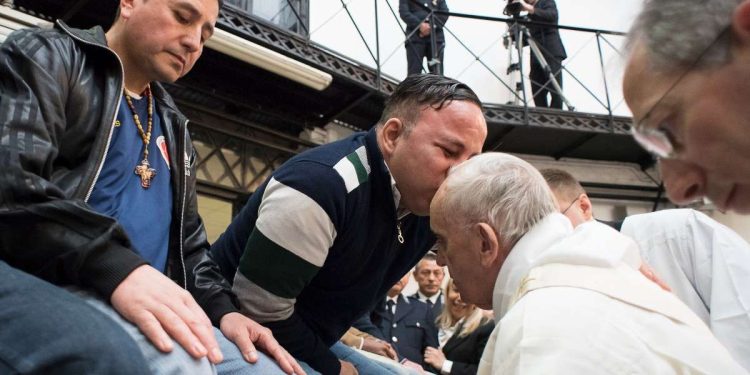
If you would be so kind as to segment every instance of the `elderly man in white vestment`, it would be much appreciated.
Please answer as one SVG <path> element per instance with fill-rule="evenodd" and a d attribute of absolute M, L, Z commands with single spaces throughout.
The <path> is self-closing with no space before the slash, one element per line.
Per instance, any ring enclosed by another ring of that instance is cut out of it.
<path fill-rule="evenodd" d="M 521 373 L 526 374 L 664 374 L 677 373 L 746 374 L 745 370 L 733 360 L 700 319 L 675 297 L 644 277 L 637 269 L 641 262 L 637 247 L 633 241 L 607 226 L 583 226 L 575 232 L 567 218 L 559 214 L 549 187 L 536 169 L 519 158 L 502 153 L 487 153 L 475 157 L 453 169 L 431 202 L 431 225 L 438 238 L 438 263 L 448 267 L 464 299 L 486 309 L 493 308 L 497 324 L 480 362 L 479 374 Z"/>
<path fill-rule="evenodd" d="M 633 239 L 638 245 L 643 262 L 647 262 L 678 298 L 688 306 L 711 330 L 718 340 L 746 370 L 750 370 L 750 244 L 729 228 L 719 223 L 702 213 L 691 209 L 670 209 L 625 217 L 621 225 L 621 233 Z M 585 225 L 604 225 L 594 219 L 591 202 L 579 181 L 568 172 L 557 169 L 542 169 L 541 173 L 551 189 L 559 211 L 569 219 L 576 230 Z"/>

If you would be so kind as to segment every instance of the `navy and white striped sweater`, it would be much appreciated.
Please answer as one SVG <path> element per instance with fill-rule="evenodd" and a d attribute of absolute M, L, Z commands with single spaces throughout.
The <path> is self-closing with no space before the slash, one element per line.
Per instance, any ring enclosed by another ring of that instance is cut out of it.
<path fill-rule="evenodd" d="M 368 132 L 358 133 L 345 139 L 309 150 L 291 159 L 274 172 L 254 194 L 220 239 L 212 247 L 211 252 L 228 280 L 234 279 L 233 291 L 238 296 L 242 312 L 270 328 L 278 341 L 296 358 L 304 361 L 323 374 L 339 374 L 339 362 L 329 349 L 359 316 L 370 310 L 386 293 L 388 289 L 414 266 L 435 242 L 429 228 L 429 218 L 409 214 L 398 220 L 391 184 L 391 178 L 376 141 L 375 129 Z M 405 240 L 403 244 L 398 241 L 399 226 Z"/>

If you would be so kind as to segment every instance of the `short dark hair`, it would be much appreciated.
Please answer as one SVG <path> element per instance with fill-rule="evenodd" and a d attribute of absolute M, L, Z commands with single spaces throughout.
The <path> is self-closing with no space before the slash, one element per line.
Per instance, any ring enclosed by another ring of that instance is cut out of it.
<path fill-rule="evenodd" d="M 385 106 L 377 126 L 381 126 L 391 118 L 399 118 L 404 122 L 406 135 L 414 127 L 423 106 L 429 106 L 435 110 L 439 110 L 454 100 L 463 101 L 468 101 L 475 104 L 482 110 L 482 103 L 476 94 L 469 86 L 454 79 L 443 76 L 430 74 L 410 75 L 403 80 L 385 102 Z"/>
<path fill-rule="evenodd" d="M 427 252 L 414 267 L 414 269 L 415 273 L 419 268 L 419 264 L 420 265 L 422 261 L 437 261 L 437 257 L 436 253 L 432 252 Z"/>
<path fill-rule="evenodd" d="M 560 195 L 564 199 L 573 199 L 586 192 L 578 180 L 571 174 L 564 170 L 552 168 L 539 170 L 540 172 L 555 195 Z"/>
<path fill-rule="evenodd" d="M 119 19 L 120 13 L 120 4 L 119 0 L 117 2 L 115 16 L 113 20 L 113 23 L 117 21 Z M 218 1 L 218 5 L 219 13 L 224 4 L 224 0 L 216 0 Z"/>

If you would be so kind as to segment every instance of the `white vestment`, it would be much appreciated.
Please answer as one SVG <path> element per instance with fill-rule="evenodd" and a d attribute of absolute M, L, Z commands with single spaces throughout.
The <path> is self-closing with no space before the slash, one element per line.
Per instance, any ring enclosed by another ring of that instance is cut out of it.
<path fill-rule="evenodd" d="M 636 271 L 641 262 L 636 243 L 608 226 L 594 222 L 581 225 L 573 232 L 568 218 L 556 213 L 542 220 L 517 243 L 502 266 L 494 288 L 493 307 L 497 324 L 480 361 L 479 374 L 654 374 L 686 373 L 745 374 L 744 369 L 732 359 L 729 353 L 715 338 L 699 318 L 673 295 L 663 290 Z"/>
<path fill-rule="evenodd" d="M 750 244 L 733 231 L 702 213 L 691 209 L 672 209 L 631 216 L 625 219 L 621 232 L 634 239 L 639 246 L 641 256 L 672 289 L 675 295 L 679 298 L 701 318 L 719 340 L 745 369 L 750 371 Z"/>

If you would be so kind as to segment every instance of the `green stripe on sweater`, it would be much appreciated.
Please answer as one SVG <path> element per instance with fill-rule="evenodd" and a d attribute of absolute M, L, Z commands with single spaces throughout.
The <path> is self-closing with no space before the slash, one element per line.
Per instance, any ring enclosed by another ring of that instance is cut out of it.
<path fill-rule="evenodd" d="M 296 298 L 320 269 L 270 240 L 256 228 L 252 233 L 247 243 L 245 251 L 240 259 L 239 272 L 249 280 L 276 296 L 284 298 Z"/>

